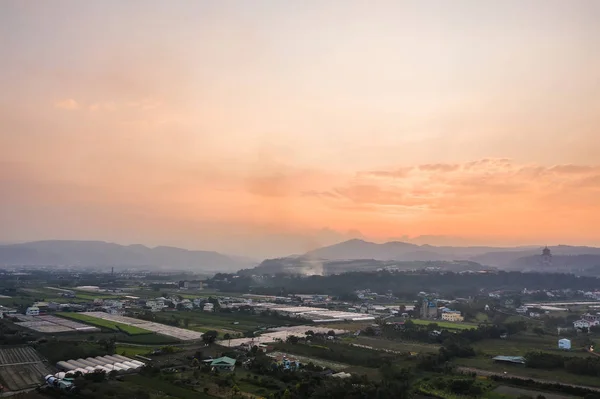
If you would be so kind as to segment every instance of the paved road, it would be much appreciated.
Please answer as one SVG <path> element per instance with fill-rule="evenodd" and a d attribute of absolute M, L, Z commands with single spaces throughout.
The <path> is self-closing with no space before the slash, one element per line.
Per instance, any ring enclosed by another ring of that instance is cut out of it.
<path fill-rule="evenodd" d="M 532 380 L 539 383 L 553 384 L 558 383 L 562 385 L 578 388 L 582 388 L 600 392 L 600 388 L 596 387 L 580 385 L 572 384 L 556 381 L 550 380 L 546 380 L 542 379 L 510 374 L 506 374 L 503 372 L 495 372 L 473 368 L 467 367 L 457 367 L 457 371 L 465 373 L 476 373 L 477 375 L 488 376 L 497 376 L 507 378 L 515 378 L 523 380 Z"/>

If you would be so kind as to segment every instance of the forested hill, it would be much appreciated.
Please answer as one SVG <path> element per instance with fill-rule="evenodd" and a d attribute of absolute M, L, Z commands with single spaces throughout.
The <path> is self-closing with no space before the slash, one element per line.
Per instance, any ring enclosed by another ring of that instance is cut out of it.
<path fill-rule="evenodd" d="M 239 274 L 235 279 L 232 275 L 218 274 L 209 282 L 213 287 L 229 292 L 249 292 L 259 294 L 280 295 L 310 293 L 336 295 L 344 295 L 360 289 L 369 289 L 375 292 L 384 293 L 388 290 L 397 293 L 417 295 L 420 291 L 437 292 L 441 295 L 467 297 L 481 290 L 505 290 L 517 292 L 526 288 L 530 290 L 549 290 L 568 289 L 589 291 L 600 288 L 600 279 L 593 277 L 583 278 L 568 274 L 506 272 L 490 273 L 396 273 L 382 271 L 378 272 L 357 272 L 326 276 L 311 276 L 307 277 L 287 275 L 265 276 L 259 278 Z"/>
<path fill-rule="evenodd" d="M 241 271 L 240 274 L 250 275 L 277 274 L 328 275 L 359 271 L 376 271 L 382 269 L 404 271 L 433 270 L 448 271 L 452 272 L 494 270 L 494 268 L 483 266 L 475 262 L 465 261 L 383 261 L 371 259 L 364 259 L 324 261 L 312 259 L 304 256 L 302 257 L 295 257 L 272 259 L 267 259 L 255 268 Z"/>
<path fill-rule="evenodd" d="M 98 241 L 67 241 L 53 240 L 7 245 L 0 245 L 0 266 L 61 266 L 100 267 L 107 266 L 142 267 L 151 269 L 166 268 L 173 270 L 208 271 L 235 271 L 251 265 L 251 263 L 212 251 L 196 251 L 164 246 L 150 248 L 143 245 L 130 245 L 126 246 Z"/>

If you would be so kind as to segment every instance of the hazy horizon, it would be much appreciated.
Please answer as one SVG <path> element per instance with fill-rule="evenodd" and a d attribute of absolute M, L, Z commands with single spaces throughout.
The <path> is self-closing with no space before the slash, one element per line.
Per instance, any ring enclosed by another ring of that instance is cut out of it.
<path fill-rule="evenodd" d="M 438 245 L 600 245 L 600 2 L 545 0 L 488 2 L 474 1 L 326 1 L 322 2 L 232 1 L 172 2 L 142 1 L 0 1 L 0 51 L 4 55 L 0 86 L 0 227 L 0 242 L 52 239 L 100 240 L 128 244 L 167 245 L 257 257 L 288 255 L 356 237 L 378 242 L 397 240 Z"/>

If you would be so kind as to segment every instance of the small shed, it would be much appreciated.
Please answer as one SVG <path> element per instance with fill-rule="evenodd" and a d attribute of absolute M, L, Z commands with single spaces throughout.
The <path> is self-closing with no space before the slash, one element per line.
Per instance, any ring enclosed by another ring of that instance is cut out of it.
<path fill-rule="evenodd" d="M 571 341 L 568 339 L 565 338 L 558 340 L 558 347 L 559 349 L 570 350 L 571 348 Z"/>

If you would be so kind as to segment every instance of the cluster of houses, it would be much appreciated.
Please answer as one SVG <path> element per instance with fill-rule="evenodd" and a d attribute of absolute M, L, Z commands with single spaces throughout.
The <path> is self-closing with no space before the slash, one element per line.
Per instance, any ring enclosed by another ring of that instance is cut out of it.
<path fill-rule="evenodd" d="M 595 315 L 587 313 L 583 315 L 582 314 L 582 318 L 573 322 L 573 324 L 574 328 L 579 329 L 584 329 L 584 328 L 588 329 L 592 327 L 600 325 L 600 315 Z"/>

